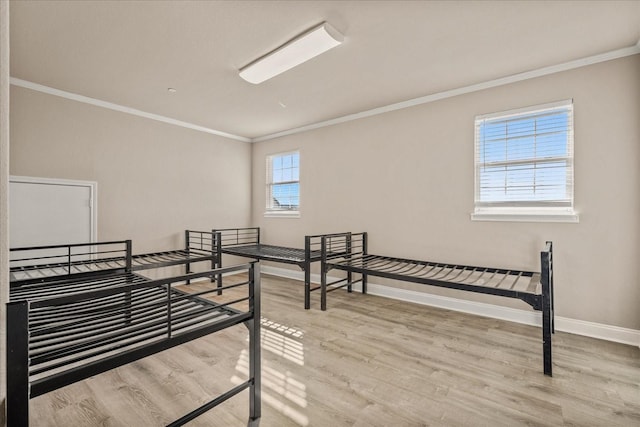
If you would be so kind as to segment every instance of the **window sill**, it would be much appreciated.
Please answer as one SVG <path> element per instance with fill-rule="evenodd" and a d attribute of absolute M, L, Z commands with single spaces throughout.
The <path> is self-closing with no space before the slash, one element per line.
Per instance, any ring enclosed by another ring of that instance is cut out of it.
<path fill-rule="evenodd" d="M 264 217 L 269 218 L 300 218 L 300 211 L 280 211 L 274 210 L 276 211 L 267 211 L 264 213 Z"/>
<path fill-rule="evenodd" d="M 477 211 L 471 214 L 471 221 L 488 221 L 511 222 L 544 222 L 567 223 L 579 223 L 579 215 L 572 211 L 561 211 L 553 210 L 549 211 L 539 210 L 513 211 L 515 210 L 487 210 L 485 211 Z"/>

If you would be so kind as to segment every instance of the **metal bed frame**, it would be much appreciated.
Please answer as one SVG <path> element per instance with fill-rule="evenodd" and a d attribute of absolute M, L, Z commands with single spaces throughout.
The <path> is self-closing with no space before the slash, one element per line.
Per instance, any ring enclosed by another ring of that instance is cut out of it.
<path fill-rule="evenodd" d="M 68 277 L 102 271 L 118 272 L 129 271 L 137 271 L 185 264 L 185 273 L 191 273 L 191 263 L 209 261 L 212 269 L 217 268 L 217 244 L 218 236 L 208 231 L 185 230 L 185 249 L 131 255 L 131 240 L 15 248 L 11 248 L 10 275 L 11 282 L 31 283 L 52 279 L 58 280 L 62 276 Z"/>
<path fill-rule="evenodd" d="M 541 254 L 541 272 L 535 272 L 431 262 L 368 254 L 368 233 L 344 233 L 321 236 L 321 309 L 326 311 L 326 300 L 328 292 L 347 287 L 350 293 L 353 284 L 361 283 L 363 293 L 367 293 L 367 279 L 368 275 L 409 282 L 519 299 L 527 303 L 535 310 L 542 312 L 543 358 L 544 374 L 552 377 L 552 336 L 554 330 L 553 283 L 553 242 L 547 242 Z M 327 273 L 332 270 L 339 270 L 347 272 L 347 277 L 328 282 Z M 351 274 L 359 274 L 359 279 L 353 281 Z"/>
<path fill-rule="evenodd" d="M 10 301 L 7 305 L 7 421 L 10 426 L 22 427 L 29 425 L 29 399 L 131 362 L 235 325 L 243 324 L 249 329 L 249 379 L 173 422 L 171 426 L 182 425 L 246 389 L 250 390 L 249 426 L 258 426 L 261 413 L 260 322 L 260 275 L 258 262 L 159 280 L 151 280 L 132 272 L 129 264 L 123 272 L 118 268 L 70 276 L 66 275 L 40 282 L 11 282 Z M 215 289 L 189 294 L 174 287 L 187 281 L 220 274 L 248 272 L 248 281 L 221 288 L 245 287 L 247 296 L 222 304 L 203 298 L 207 293 L 216 292 Z M 237 309 L 234 305 L 246 301 L 248 306 L 246 310 Z"/>
<path fill-rule="evenodd" d="M 305 310 L 310 308 L 311 291 L 320 290 L 322 286 L 311 287 L 311 263 L 321 261 L 321 235 L 305 235 L 305 248 L 301 249 L 281 246 L 269 245 L 260 242 L 260 227 L 248 227 L 246 228 L 237 228 L 215 229 L 211 231 L 220 236 L 218 243 L 218 267 L 222 267 L 222 253 L 253 259 L 297 265 L 305 273 L 304 286 L 305 297 L 304 304 Z"/>

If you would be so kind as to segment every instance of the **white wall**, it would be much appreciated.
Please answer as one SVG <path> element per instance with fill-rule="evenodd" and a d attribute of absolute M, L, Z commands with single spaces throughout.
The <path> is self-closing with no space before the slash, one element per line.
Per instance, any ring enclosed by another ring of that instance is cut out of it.
<path fill-rule="evenodd" d="M 304 234 L 347 231 L 369 231 L 371 253 L 458 263 L 539 270 L 539 252 L 547 239 L 554 242 L 556 269 L 556 316 L 640 330 L 640 289 L 638 263 L 640 256 L 640 194 L 638 190 L 640 150 L 640 55 L 625 58 L 451 98 L 406 109 L 254 144 L 253 149 L 253 223 L 264 228 L 265 241 L 302 247 Z M 580 224 L 554 223 L 475 222 L 470 220 L 474 198 L 474 119 L 476 115 L 556 101 L 573 98 L 575 113 L 575 205 L 580 215 Z M 264 218 L 265 155 L 299 148 L 301 157 L 301 219 Z M 526 309 L 524 302 L 395 282 L 394 286 Z"/>

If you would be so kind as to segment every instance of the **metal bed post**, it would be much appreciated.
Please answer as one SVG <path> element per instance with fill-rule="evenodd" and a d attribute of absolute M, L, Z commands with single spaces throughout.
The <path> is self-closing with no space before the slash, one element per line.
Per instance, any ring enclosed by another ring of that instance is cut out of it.
<path fill-rule="evenodd" d="M 129 239 L 125 241 L 126 249 L 126 262 L 125 271 L 129 274 L 132 270 L 132 240 Z"/>
<path fill-rule="evenodd" d="M 124 292 L 125 316 L 125 324 L 131 324 L 132 308 L 132 303 L 131 290 L 129 289 Z M 125 241 L 126 249 L 126 268 L 125 266 L 126 273 L 132 273 L 132 240 L 129 239 Z M 128 277 L 126 281 L 128 285 L 132 281 Z"/>
<path fill-rule="evenodd" d="M 321 239 L 321 310 L 324 311 L 326 310 L 326 303 L 327 273 L 327 251 L 326 246 L 327 240 L 326 236 L 322 236 Z"/>
<path fill-rule="evenodd" d="M 311 278 L 310 280 L 311 271 L 310 273 L 311 265 L 311 260 L 310 262 L 311 254 L 311 236 L 306 235 L 305 238 L 305 255 L 304 268 L 305 280 L 304 287 L 305 285 L 304 293 L 305 291 L 304 299 L 304 308 L 308 310 L 310 307 L 310 293 L 311 291 L 310 286 Z"/>
<path fill-rule="evenodd" d="M 542 297 L 542 321 L 543 343 L 543 362 L 545 375 L 552 376 L 552 344 L 553 320 L 551 283 L 553 274 L 552 269 L 552 250 L 551 242 L 547 242 L 547 246 L 541 254 L 541 275 Z"/>
<path fill-rule="evenodd" d="M 211 236 L 210 245 L 209 245 L 212 256 L 211 263 L 211 269 L 213 270 L 217 268 L 217 256 L 219 255 L 214 255 L 215 251 L 217 247 L 217 237 L 215 233 L 211 232 Z M 215 281 L 215 275 L 212 275 L 210 279 L 211 279 L 211 283 Z"/>
<path fill-rule="evenodd" d="M 189 230 L 185 230 L 185 244 L 187 255 L 188 258 L 190 255 L 190 234 Z M 186 261 L 185 266 L 185 274 L 188 274 L 192 272 L 190 267 L 190 263 Z M 191 283 L 190 279 L 187 279 L 186 283 L 189 284 Z"/>
<path fill-rule="evenodd" d="M 216 238 L 216 250 L 217 268 L 222 268 L 222 232 L 217 231 L 212 229 L 212 232 Z M 217 284 L 217 295 L 222 295 L 222 274 L 218 273 L 216 278 Z"/>
<path fill-rule="evenodd" d="M 261 414 L 261 300 L 260 277 L 260 267 L 258 262 L 252 262 L 249 271 L 249 309 L 253 314 L 252 318 L 248 321 L 245 324 L 249 331 L 249 376 L 251 381 L 250 390 L 250 411 L 248 425 L 250 427 L 258 427 Z"/>
<path fill-rule="evenodd" d="M 362 236 L 362 253 L 364 259 L 368 253 L 368 233 L 363 231 Z M 367 293 L 367 275 L 366 273 L 362 273 L 362 278 L 361 276 L 362 284 L 362 293 L 365 294 Z"/>
<path fill-rule="evenodd" d="M 67 263 L 67 272 L 70 276 L 71 274 L 71 268 L 72 264 L 71 257 L 71 246 L 68 247 L 67 256 L 68 254 Z"/>
<path fill-rule="evenodd" d="M 30 397 L 29 386 L 29 359 L 28 348 L 29 344 L 28 321 L 29 301 L 19 301 L 7 304 L 7 349 L 6 357 L 7 393 L 7 425 L 13 427 L 27 427 L 29 423 L 29 401 Z"/>
<path fill-rule="evenodd" d="M 352 256 L 352 236 L 351 232 L 349 232 L 346 237 L 346 248 L 347 256 L 346 258 L 350 260 Z M 347 273 L 347 290 L 350 294 L 352 291 L 352 272 L 349 270 Z"/>

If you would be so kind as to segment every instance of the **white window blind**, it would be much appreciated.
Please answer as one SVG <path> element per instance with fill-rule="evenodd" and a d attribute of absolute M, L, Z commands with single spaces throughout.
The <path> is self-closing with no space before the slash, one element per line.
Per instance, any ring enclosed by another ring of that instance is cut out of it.
<path fill-rule="evenodd" d="M 572 100 L 475 117 L 475 202 L 476 212 L 509 208 L 513 210 L 539 209 L 560 209 L 572 211 L 573 207 L 573 104 Z"/>
<path fill-rule="evenodd" d="M 267 172 L 266 205 L 267 211 L 298 211 L 300 204 L 300 188 L 299 175 L 300 169 L 299 152 L 290 152 L 275 155 L 267 156 Z"/>

